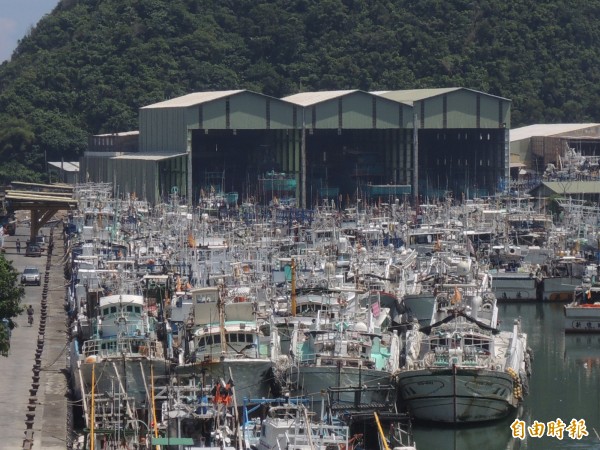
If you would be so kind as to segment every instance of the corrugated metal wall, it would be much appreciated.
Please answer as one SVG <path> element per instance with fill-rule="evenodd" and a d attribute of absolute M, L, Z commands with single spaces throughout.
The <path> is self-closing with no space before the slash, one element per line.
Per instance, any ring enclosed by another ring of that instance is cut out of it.
<path fill-rule="evenodd" d="M 190 117 L 185 108 L 142 108 L 139 112 L 140 140 L 140 152 L 181 153 L 186 152 L 187 126 L 186 119 Z"/>
<path fill-rule="evenodd" d="M 354 129 L 363 129 L 374 128 L 377 122 L 376 117 L 377 112 L 376 108 L 376 104 L 377 99 L 372 95 L 360 92 L 356 92 L 345 96 L 339 99 L 341 103 L 340 105 L 341 113 L 341 128 Z"/>
<path fill-rule="evenodd" d="M 324 102 L 315 105 L 309 108 L 310 113 L 307 116 L 311 117 L 307 122 L 307 128 L 313 128 L 313 124 L 315 129 L 336 129 L 340 128 L 339 107 L 338 99 Z"/>
<path fill-rule="evenodd" d="M 417 109 L 417 103 L 415 103 L 415 108 L 420 116 L 422 110 L 421 104 L 423 104 L 424 112 L 424 117 L 419 117 L 419 121 L 424 124 L 424 128 L 444 128 L 444 96 L 439 96 L 418 102 L 419 106 Z"/>
<path fill-rule="evenodd" d="M 254 95 L 247 93 L 241 93 L 225 99 L 229 102 L 228 110 L 230 115 L 229 124 L 229 129 L 267 129 L 267 101 L 268 97 Z"/>
<path fill-rule="evenodd" d="M 294 109 L 296 109 L 296 106 L 288 103 L 277 101 L 270 101 L 270 129 L 290 129 L 294 128 Z"/>
<path fill-rule="evenodd" d="M 80 160 L 79 182 L 84 183 L 88 181 L 93 182 L 109 182 L 108 173 L 109 158 L 97 156 L 83 156 Z"/>
<path fill-rule="evenodd" d="M 499 128 L 510 128 L 510 102 L 503 99 L 472 91 L 462 89 L 442 95 L 414 102 L 414 109 L 419 115 L 420 127 L 431 129 L 440 128 L 456 129 Z"/>
<path fill-rule="evenodd" d="M 376 98 L 376 129 L 401 128 L 407 128 L 412 129 L 413 123 L 413 108 L 405 104 L 400 103 L 382 98 Z"/>
<path fill-rule="evenodd" d="M 118 194 L 131 194 L 135 193 L 138 198 L 146 199 L 153 204 L 159 200 L 157 193 L 158 184 L 157 169 L 157 161 L 153 160 L 129 159 L 110 159 L 109 166 L 109 176 L 107 181 L 114 182 L 119 188 Z"/>
<path fill-rule="evenodd" d="M 468 91 L 461 90 L 459 91 L 450 93 L 445 95 L 446 99 L 446 110 L 445 112 L 447 119 L 445 128 L 479 128 L 477 117 L 477 102 L 478 94 Z"/>

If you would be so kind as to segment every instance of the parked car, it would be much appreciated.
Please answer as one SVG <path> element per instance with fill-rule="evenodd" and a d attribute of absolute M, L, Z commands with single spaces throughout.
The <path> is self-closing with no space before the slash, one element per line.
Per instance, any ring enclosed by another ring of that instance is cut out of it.
<path fill-rule="evenodd" d="M 45 251 L 47 242 L 46 237 L 42 235 L 37 235 L 36 238 L 35 243 L 40 246 L 41 250 L 44 251 Z"/>
<path fill-rule="evenodd" d="M 37 257 L 41 257 L 42 253 L 41 247 L 39 245 L 35 244 L 28 244 L 25 252 L 25 256 Z"/>
<path fill-rule="evenodd" d="M 41 286 L 41 276 L 39 271 L 37 267 L 26 267 L 23 272 L 21 276 L 21 284 L 29 284 Z"/>

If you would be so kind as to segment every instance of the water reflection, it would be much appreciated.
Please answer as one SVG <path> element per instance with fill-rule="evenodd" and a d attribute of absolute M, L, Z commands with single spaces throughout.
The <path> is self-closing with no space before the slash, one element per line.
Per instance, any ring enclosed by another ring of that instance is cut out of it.
<path fill-rule="evenodd" d="M 472 427 L 451 428 L 428 424 L 414 424 L 416 445 L 419 450 L 430 450 L 447 449 L 451 450 L 560 449 L 600 449 L 600 369 L 600 335 L 564 335 L 563 303 L 515 303 L 500 305 L 501 329 L 509 330 L 515 318 L 521 318 L 523 331 L 528 334 L 528 344 L 534 351 L 533 371 L 530 383 L 530 392 L 518 416 L 529 427 L 535 420 L 546 423 L 560 419 L 568 425 L 572 419 L 584 419 L 589 436 L 578 441 L 570 438 L 566 432 L 563 441 L 546 435 L 539 438 L 527 437 L 522 441 L 512 437 L 510 425 L 517 415 L 495 423 Z"/>
<path fill-rule="evenodd" d="M 439 449 L 458 450 L 472 449 L 493 450 L 509 450 L 526 449 L 527 438 L 523 441 L 512 438 L 510 427 L 511 424 L 516 417 L 526 420 L 526 416 L 522 411 L 518 414 L 515 414 L 503 420 L 488 424 L 472 426 L 450 427 L 433 427 L 432 425 L 418 424 L 414 426 L 415 441 L 419 450 Z"/>

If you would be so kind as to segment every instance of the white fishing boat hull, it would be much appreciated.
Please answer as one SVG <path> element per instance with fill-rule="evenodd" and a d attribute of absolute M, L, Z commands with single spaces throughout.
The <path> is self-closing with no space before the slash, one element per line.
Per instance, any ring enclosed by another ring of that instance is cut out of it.
<path fill-rule="evenodd" d="M 600 333 L 600 304 L 596 303 L 585 306 L 577 304 L 569 304 L 564 306 L 565 326 L 565 332 L 578 333 Z"/>
<path fill-rule="evenodd" d="M 580 278 L 568 276 L 560 276 L 556 277 L 552 277 L 544 278 L 543 285 L 544 286 L 543 293 L 543 301 L 553 301 L 566 302 L 574 300 L 574 293 L 576 288 L 581 285 L 582 280 Z"/>
<path fill-rule="evenodd" d="M 399 391 L 403 402 L 414 417 L 419 420 L 448 423 L 466 423 L 490 421 L 505 417 L 513 411 L 518 405 L 520 401 L 514 396 L 515 388 L 513 379 L 509 373 L 484 369 L 444 368 L 415 370 L 402 373 L 398 376 Z"/>
<path fill-rule="evenodd" d="M 505 300 L 522 301 L 535 301 L 538 297 L 537 281 L 535 277 L 531 277 L 528 273 L 520 272 L 506 272 L 492 275 L 492 289 L 494 293 L 499 301 Z"/>

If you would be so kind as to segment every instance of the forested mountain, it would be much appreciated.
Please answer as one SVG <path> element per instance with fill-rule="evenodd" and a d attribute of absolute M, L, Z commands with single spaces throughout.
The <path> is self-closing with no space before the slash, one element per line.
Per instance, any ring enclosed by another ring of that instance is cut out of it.
<path fill-rule="evenodd" d="M 137 110 L 141 106 L 196 91 L 244 88 L 278 97 L 305 90 L 361 89 L 370 90 L 463 86 L 512 99 L 512 127 L 539 122 L 600 121 L 600 0 L 229 0 L 64 0 L 21 40 L 10 62 L 0 65 L 0 179 L 41 180 L 45 160 L 74 159 L 84 151 L 89 134 L 137 129 Z"/>

